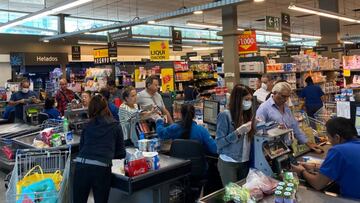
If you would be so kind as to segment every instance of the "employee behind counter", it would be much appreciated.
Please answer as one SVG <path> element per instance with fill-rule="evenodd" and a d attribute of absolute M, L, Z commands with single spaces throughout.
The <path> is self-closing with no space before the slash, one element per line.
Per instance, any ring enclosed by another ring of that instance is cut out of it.
<path fill-rule="evenodd" d="M 360 199 L 360 139 L 357 138 L 357 130 L 349 119 L 339 117 L 329 120 L 326 124 L 326 128 L 329 140 L 333 146 L 329 151 L 324 161 L 321 166 L 314 164 L 301 163 L 298 165 L 292 165 L 292 170 L 302 177 L 313 187 L 318 190 L 325 188 L 330 182 L 336 182 L 340 187 L 340 193 L 343 197 L 356 199 Z M 312 171 L 319 171 L 317 172 L 310 172 Z"/>

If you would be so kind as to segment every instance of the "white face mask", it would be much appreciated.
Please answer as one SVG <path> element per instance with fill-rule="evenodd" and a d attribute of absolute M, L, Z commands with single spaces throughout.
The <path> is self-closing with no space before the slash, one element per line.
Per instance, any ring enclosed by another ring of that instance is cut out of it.
<path fill-rule="evenodd" d="M 268 87 L 267 86 L 265 83 L 261 83 L 261 88 L 265 90 L 267 90 Z"/>
<path fill-rule="evenodd" d="M 242 106 L 243 110 L 243 111 L 247 111 L 247 110 L 251 109 L 252 105 L 252 101 L 243 100 Z"/>
<path fill-rule="evenodd" d="M 27 93 L 29 92 L 29 88 L 24 88 L 23 87 L 22 92 L 26 94 Z"/>

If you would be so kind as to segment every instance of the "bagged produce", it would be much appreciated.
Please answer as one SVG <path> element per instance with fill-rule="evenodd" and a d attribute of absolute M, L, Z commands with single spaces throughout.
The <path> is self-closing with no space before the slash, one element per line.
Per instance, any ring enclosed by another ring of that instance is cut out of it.
<path fill-rule="evenodd" d="M 248 189 L 240 186 L 235 183 L 229 183 L 225 188 L 225 194 L 223 198 L 224 202 L 233 201 L 237 203 L 249 203 L 253 202 L 250 197 L 250 194 Z"/>
<path fill-rule="evenodd" d="M 273 194 L 276 188 L 279 181 L 267 176 L 259 170 L 255 169 L 250 169 L 249 173 L 246 179 L 246 183 L 242 186 L 250 190 L 250 195 L 257 201 L 263 199 L 265 193 L 267 195 Z"/>

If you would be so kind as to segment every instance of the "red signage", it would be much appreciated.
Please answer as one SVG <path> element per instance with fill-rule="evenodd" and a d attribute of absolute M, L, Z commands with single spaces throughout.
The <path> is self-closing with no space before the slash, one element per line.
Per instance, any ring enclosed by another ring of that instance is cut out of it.
<path fill-rule="evenodd" d="M 246 30 L 248 31 L 244 31 L 243 34 L 239 35 L 238 40 L 239 54 L 242 54 L 255 53 L 258 51 L 257 49 L 256 34 L 255 30 Z"/>

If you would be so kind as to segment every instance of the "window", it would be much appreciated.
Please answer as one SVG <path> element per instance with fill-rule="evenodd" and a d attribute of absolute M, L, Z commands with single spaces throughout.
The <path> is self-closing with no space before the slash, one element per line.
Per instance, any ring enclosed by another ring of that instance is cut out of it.
<path fill-rule="evenodd" d="M 84 19 L 80 18 L 76 18 L 66 17 L 65 20 L 65 32 L 72 32 L 87 29 L 105 26 L 110 25 L 115 23 L 111 21 L 96 20 Z M 100 35 L 107 35 L 107 31 L 103 32 L 93 33 L 91 34 Z"/>

